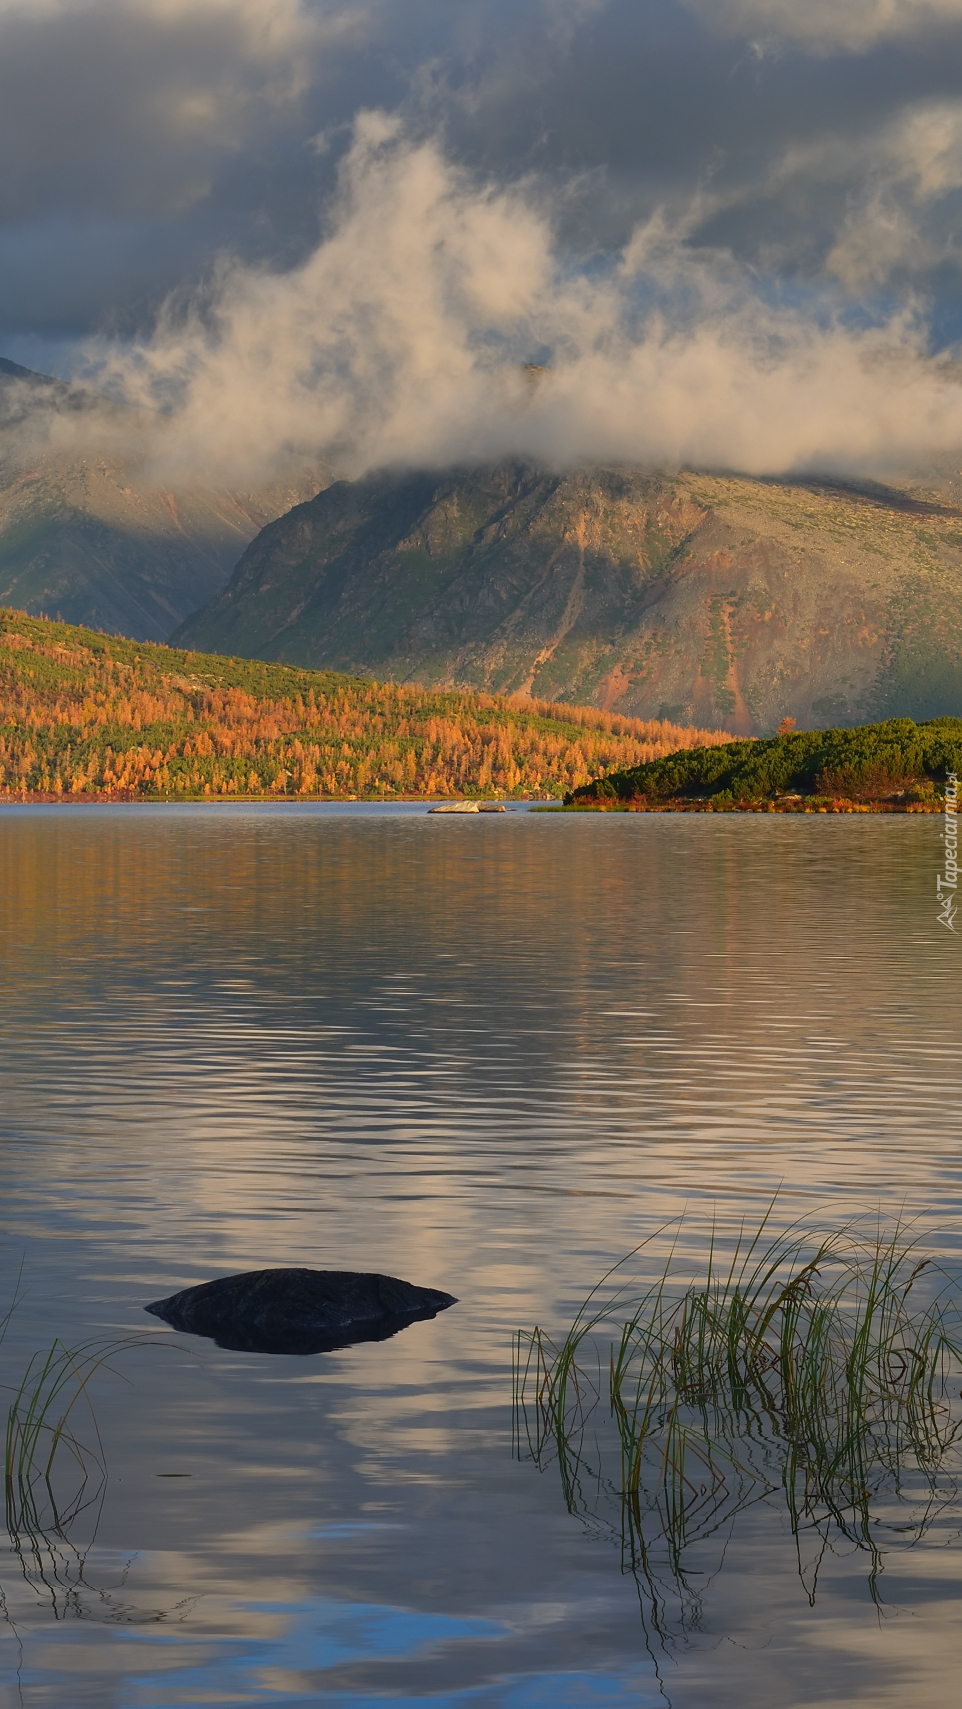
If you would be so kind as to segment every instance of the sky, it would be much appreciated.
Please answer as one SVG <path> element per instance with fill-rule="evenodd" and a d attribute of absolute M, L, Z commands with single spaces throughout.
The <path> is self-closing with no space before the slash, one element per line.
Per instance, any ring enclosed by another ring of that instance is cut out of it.
<path fill-rule="evenodd" d="M 201 462 L 231 478 L 273 474 L 292 458 L 323 455 L 343 475 L 393 463 L 441 464 L 517 452 L 558 466 L 598 460 L 727 467 L 767 473 L 831 470 L 882 474 L 958 454 L 962 443 L 962 0 L 0 0 L 0 353 L 40 371 L 79 376 L 168 418 L 152 455 L 168 473 Z"/>

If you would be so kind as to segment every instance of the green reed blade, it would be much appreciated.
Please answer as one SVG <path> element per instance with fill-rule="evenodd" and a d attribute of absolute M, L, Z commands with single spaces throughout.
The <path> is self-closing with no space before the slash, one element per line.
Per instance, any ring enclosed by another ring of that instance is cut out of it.
<path fill-rule="evenodd" d="M 519 1418 L 534 1398 L 540 1421 L 532 1451 L 538 1459 L 549 1441 L 559 1460 L 566 1501 L 577 1510 L 582 1444 L 597 1392 L 583 1364 L 598 1328 L 623 1313 L 620 1331 L 608 1350 L 609 1404 L 620 1459 L 619 1480 L 632 1559 L 650 1561 L 654 1523 L 679 1574 L 685 1549 L 746 1503 L 781 1489 L 794 1535 L 811 1526 L 826 1540 L 832 1526 L 868 1555 L 872 1596 L 877 1596 L 880 1558 L 871 1527 L 874 1500 L 884 1487 L 900 1498 L 907 1478 L 934 1493 L 962 1453 L 962 1420 L 947 1397 L 949 1380 L 962 1364 L 962 1319 L 948 1280 L 918 1248 L 918 1238 L 901 1217 L 888 1232 L 878 1219 L 870 1234 L 856 1220 L 828 1233 L 808 1231 L 800 1221 L 776 1230 L 773 1199 L 755 1229 L 741 1222 L 728 1261 L 720 1263 L 721 1236 L 713 1219 L 705 1277 L 682 1287 L 673 1270 L 681 1229 L 677 1225 L 659 1275 L 633 1293 L 624 1281 L 607 1297 L 603 1288 L 628 1260 L 611 1267 L 581 1307 L 563 1341 L 554 1347 L 540 1329 L 532 1333 L 524 1363 L 520 1335 L 512 1389 Z M 926 1304 L 918 1292 L 923 1279 L 933 1298 Z"/>

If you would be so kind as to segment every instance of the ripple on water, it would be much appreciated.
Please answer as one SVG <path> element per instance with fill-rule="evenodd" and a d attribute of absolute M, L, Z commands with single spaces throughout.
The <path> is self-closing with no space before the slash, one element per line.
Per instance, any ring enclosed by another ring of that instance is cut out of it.
<path fill-rule="evenodd" d="M 800 1590 L 791 1540 L 770 1513 L 734 1528 L 722 1570 L 706 1568 L 700 1628 L 668 1655 L 647 1648 L 637 1589 L 606 1531 L 568 1517 L 555 1478 L 511 1459 L 510 1344 L 517 1326 L 561 1323 L 606 1266 L 684 1210 L 683 1249 L 697 1265 L 715 1215 L 726 1228 L 779 1192 L 782 1213 L 838 1221 L 876 1208 L 917 1218 L 930 1248 L 954 1263 L 960 1245 L 957 942 L 935 922 L 936 831 L 930 820 L 510 815 L 460 822 L 402 813 L 168 809 L 3 811 L 0 858 L 3 1227 L 7 1286 L 24 1254 L 26 1293 L 3 1351 L 12 1359 L 48 1339 L 143 1328 L 142 1303 L 218 1273 L 282 1263 L 383 1270 L 456 1293 L 459 1307 L 384 1344 L 305 1361 L 230 1354 L 160 1332 L 99 1393 L 110 1475 L 94 1547 L 57 1568 L 70 1582 L 49 1596 L 34 1562 L 8 1555 L 2 1581 L 15 1624 L 4 1631 L 7 1700 L 62 1705 L 310 1704 L 647 1705 L 698 1706 L 856 1702 L 943 1704 L 960 1661 L 954 1617 L 960 1552 L 948 1517 L 930 1547 L 890 1562 L 881 1622 L 857 1559 L 840 1551 L 823 1564 L 814 1608 Z"/>

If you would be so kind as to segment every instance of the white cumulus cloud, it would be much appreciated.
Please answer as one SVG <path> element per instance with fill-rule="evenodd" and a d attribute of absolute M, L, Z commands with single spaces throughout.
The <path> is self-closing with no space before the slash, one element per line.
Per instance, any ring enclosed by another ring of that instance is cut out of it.
<path fill-rule="evenodd" d="M 557 467 L 599 460 L 735 468 L 760 473 L 807 469 L 885 472 L 962 445 L 962 392 L 953 367 L 925 355 L 924 328 L 905 310 L 882 325 L 856 328 L 836 316 L 825 296 L 805 306 L 777 301 L 721 252 L 690 250 L 664 219 L 647 222 L 615 264 L 574 267 L 557 245 L 549 208 L 528 189 L 487 186 L 448 162 L 435 141 L 410 141 L 395 120 L 371 112 L 359 118 L 327 237 L 302 265 L 284 272 L 225 263 L 202 296 L 168 307 L 151 338 L 134 347 L 102 346 L 92 354 L 91 374 L 132 401 L 171 412 L 154 450 L 157 469 L 169 478 L 199 469 L 232 482 L 276 473 L 286 460 L 320 457 L 348 476 L 385 464 L 437 466 L 522 452 Z M 533 384 L 521 364 L 546 352 L 550 373 Z"/>

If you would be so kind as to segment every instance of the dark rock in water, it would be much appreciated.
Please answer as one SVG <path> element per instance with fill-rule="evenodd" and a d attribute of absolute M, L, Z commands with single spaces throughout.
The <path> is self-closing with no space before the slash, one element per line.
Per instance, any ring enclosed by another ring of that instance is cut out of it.
<path fill-rule="evenodd" d="M 347 1346 L 357 1342 L 388 1339 L 413 1321 L 428 1319 L 457 1302 L 452 1295 L 376 1273 L 280 1268 L 236 1274 L 186 1289 L 144 1308 L 178 1330 L 213 1338 L 218 1346 L 233 1350 L 283 1354 L 309 1354 Z"/>

